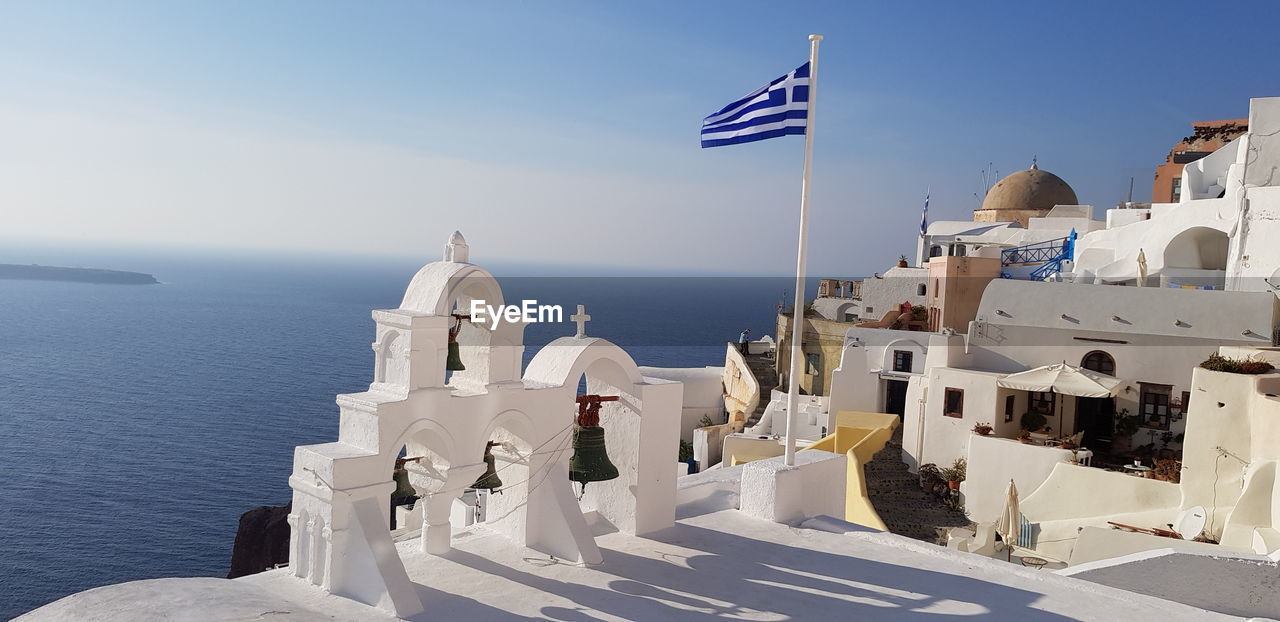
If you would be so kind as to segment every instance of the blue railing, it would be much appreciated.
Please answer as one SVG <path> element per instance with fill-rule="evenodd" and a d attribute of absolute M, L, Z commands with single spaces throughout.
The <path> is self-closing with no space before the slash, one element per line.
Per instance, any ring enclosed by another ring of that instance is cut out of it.
<path fill-rule="evenodd" d="M 1002 250 L 1001 258 L 1002 266 L 1046 262 L 1060 258 L 1067 249 L 1070 236 L 1029 245 Z"/>
<path fill-rule="evenodd" d="M 1030 280 L 1043 281 L 1061 272 L 1063 261 L 1073 259 L 1076 234 L 1074 228 L 1069 236 L 1014 248 L 1002 250 L 1001 259 L 1003 267 L 1014 265 L 1041 264 L 1029 274 Z M 1012 274 L 1002 270 L 1001 278 L 1014 278 Z"/>

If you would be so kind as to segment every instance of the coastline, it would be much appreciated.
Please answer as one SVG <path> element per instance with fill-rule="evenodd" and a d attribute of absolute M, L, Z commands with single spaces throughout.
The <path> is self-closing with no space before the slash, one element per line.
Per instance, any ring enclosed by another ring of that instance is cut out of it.
<path fill-rule="evenodd" d="M 103 269 L 48 266 L 33 264 L 28 265 L 16 264 L 0 264 L 0 280 L 24 280 L 63 281 L 121 285 L 142 285 L 159 284 L 158 280 L 152 275 L 144 273 Z"/>

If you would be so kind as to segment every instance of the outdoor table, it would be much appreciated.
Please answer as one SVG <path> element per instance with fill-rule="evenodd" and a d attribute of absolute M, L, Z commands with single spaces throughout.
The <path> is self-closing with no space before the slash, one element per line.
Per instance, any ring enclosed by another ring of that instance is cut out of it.
<path fill-rule="evenodd" d="M 1019 558 L 1024 567 L 1032 567 L 1038 570 L 1048 564 L 1048 561 L 1042 558 L 1034 557 L 1024 557 Z"/>
<path fill-rule="evenodd" d="M 1141 465 L 1126 464 L 1123 468 L 1127 474 L 1138 476 L 1145 476 L 1145 473 L 1152 470 L 1151 467 Z"/>

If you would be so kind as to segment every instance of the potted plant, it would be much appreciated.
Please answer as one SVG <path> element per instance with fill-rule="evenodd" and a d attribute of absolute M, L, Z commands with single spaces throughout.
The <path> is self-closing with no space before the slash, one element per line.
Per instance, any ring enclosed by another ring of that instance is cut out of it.
<path fill-rule="evenodd" d="M 1059 442 L 1059 447 L 1063 449 L 1074 450 L 1078 448 L 1075 443 L 1069 440 L 1063 440 Z"/>
<path fill-rule="evenodd" d="M 966 458 L 957 458 L 950 467 L 945 468 L 941 470 L 942 477 L 947 481 L 947 485 L 950 490 L 958 490 L 961 483 L 966 479 L 967 463 Z"/>
<path fill-rule="evenodd" d="M 904 255 L 900 255 L 897 262 L 896 267 L 904 268 L 909 267 L 908 258 Z"/>
<path fill-rule="evenodd" d="M 1130 448 L 1132 436 L 1137 433 L 1141 420 L 1141 415 L 1130 415 L 1128 409 L 1122 409 L 1115 417 L 1114 432 L 1112 439 L 1111 453 L 1117 455 L 1127 452 Z"/>
<path fill-rule="evenodd" d="M 1047 423 L 1045 416 L 1037 412 L 1029 411 L 1022 415 L 1020 422 L 1020 427 L 1026 431 L 1039 431 L 1046 427 Z"/>
<path fill-rule="evenodd" d="M 1022 443 L 1027 444 L 1031 443 L 1030 431 L 1025 429 L 1020 430 L 1017 439 Z"/>
<path fill-rule="evenodd" d="M 1173 483 L 1180 483 L 1180 478 L 1181 464 L 1178 460 L 1170 459 L 1163 459 L 1157 461 L 1152 472 L 1155 479 Z"/>
<path fill-rule="evenodd" d="M 1199 366 L 1209 370 L 1231 373 L 1255 375 L 1270 373 L 1276 368 L 1268 361 L 1243 358 L 1239 359 L 1224 357 L 1214 352 Z"/>
<path fill-rule="evenodd" d="M 927 463 L 920 466 L 918 470 L 918 475 L 921 488 L 927 492 L 931 492 L 936 484 L 942 481 L 940 470 L 934 463 Z"/>
<path fill-rule="evenodd" d="M 980 422 L 975 424 L 972 430 L 975 433 L 982 436 L 986 436 L 990 435 L 994 428 L 991 424 Z"/>

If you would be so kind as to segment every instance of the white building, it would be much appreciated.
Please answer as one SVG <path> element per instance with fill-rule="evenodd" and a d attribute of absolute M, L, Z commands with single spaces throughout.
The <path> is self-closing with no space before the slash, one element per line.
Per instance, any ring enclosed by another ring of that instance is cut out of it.
<path fill-rule="evenodd" d="M 453 312 L 475 299 L 501 304 L 502 290 L 487 271 L 467 262 L 467 244 L 456 234 L 446 247 L 445 260 L 427 265 L 413 278 L 398 309 L 375 311 L 375 380 L 365 392 L 337 396 L 341 411 L 337 442 L 296 448 L 289 566 L 233 580 L 209 578 L 157 579 L 108 586 L 75 594 L 25 615 L 19 620 L 246 620 L 271 618 L 352 620 L 563 619 L 700 619 L 710 615 L 757 619 L 834 618 L 862 608 L 870 616 L 985 616 L 1008 620 L 1037 615 L 1089 620 L 1239 620 L 1214 610 L 985 560 L 841 521 L 848 466 L 845 455 L 816 450 L 800 452 L 793 467 L 772 458 L 677 479 L 674 455 L 680 426 L 682 385 L 644 374 L 619 347 L 586 335 L 581 312 L 576 335 L 551 342 L 521 370 L 523 323 L 501 324 L 492 330 L 464 324 L 457 337 L 463 370 L 446 372 Z M 609 457 L 621 473 L 615 480 L 592 483 L 577 495 L 568 478 L 569 438 L 578 386 L 585 376 L 588 394 L 620 398 L 601 405 Z M 459 520 L 450 507 L 486 471 L 482 455 L 491 440 L 503 493 L 489 495 L 483 520 Z M 419 492 L 417 528 L 388 531 L 393 464 L 408 456 L 409 484 Z"/>
<path fill-rule="evenodd" d="M 1280 281 L 1280 200 L 1280 98 L 1251 99 L 1248 132 L 1212 154 L 1185 166 L 1179 203 L 1154 203 L 1149 210 L 1115 209 L 1108 212 L 1106 229 L 1080 238 L 1071 275 L 1066 275 L 1080 282 L 1113 283 L 1196 286 L 1247 291 L 1276 291 Z"/>

